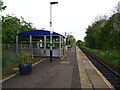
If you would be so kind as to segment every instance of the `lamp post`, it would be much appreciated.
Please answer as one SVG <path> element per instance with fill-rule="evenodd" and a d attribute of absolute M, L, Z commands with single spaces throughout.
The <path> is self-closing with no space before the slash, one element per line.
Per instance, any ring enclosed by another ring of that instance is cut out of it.
<path fill-rule="evenodd" d="M 52 32 L 53 34 L 52 29 L 52 5 L 54 4 L 58 4 L 58 2 L 50 2 L 50 62 L 52 62 Z"/>

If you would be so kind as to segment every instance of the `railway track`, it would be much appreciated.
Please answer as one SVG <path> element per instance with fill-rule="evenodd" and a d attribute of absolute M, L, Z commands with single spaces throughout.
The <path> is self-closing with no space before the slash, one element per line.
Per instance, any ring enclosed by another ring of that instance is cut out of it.
<path fill-rule="evenodd" d="M 113 86 L 116 90 L 119 90 L 120 88 L 120 75 L 116 73 L 106 66 L 96 58 L 91 55 L 85 50 L 82 48 L 80 48 L 83 52 L 95 66 L 104 76 L 105 78 L 106 76 L 106 78 Z"/>

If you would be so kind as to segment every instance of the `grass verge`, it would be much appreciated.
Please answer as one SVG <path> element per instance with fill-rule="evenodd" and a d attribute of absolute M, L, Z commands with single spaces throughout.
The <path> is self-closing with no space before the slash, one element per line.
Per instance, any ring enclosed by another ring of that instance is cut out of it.
<path fill-rule="evenodd" d="M 4 79 L 12 75 L 13 74 L 17 73 L 18 71 L 18 69 L 12 69 L 14 68 L 18 68 L 19 62 L 18 64 L 14 64 L 14 65 L 8 67 L 4 67 L 2 70 L 2 79 Z M 33 59 L 32 60 L 32 64 L 36 63 L 37 62 L 42 60 L 42 58 L 35 58 Z"/>
<path fill-rule="evenodd" d="M 119 64 L 120 57 L 118 56 L 118 52 L 115 50 L 108 50 L 104 51 L 93 49 L 89 49 L 91 48 L 83 47 L 86 49 L 98 56 L 107 61 L 110 62 L 110 63 L 120 67 L 120 62 Z"/>

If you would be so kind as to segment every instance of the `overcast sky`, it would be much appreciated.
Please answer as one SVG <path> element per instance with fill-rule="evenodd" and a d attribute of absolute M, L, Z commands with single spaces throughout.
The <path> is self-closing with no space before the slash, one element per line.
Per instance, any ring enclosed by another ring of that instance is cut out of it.
<path fill-rule="evenodd" d="M 13 14 L 19 18 L 22 16 L 23 18 L 24 16 L 25 21 L 30 22 L 32 22 L 34 26 L 35 27 L 39 29 L 44 28 L 47 30 L 50 30 L 50 24 L 49 26 L 50 18 L 50 2 L 55 1 L 59 2 L 57 3 L 59 4 L 52 5 L 52 11 L 53 31 L 64 35 L 65 33 L 66 32 L 72 34 L 78 41 L 78 39 L 83 41 L 83 39 L 85 35 L 86 28 L 94 21 L 95 17 L 101 15 L 105 15 L 110 16 L 112 13 L 113 8 L 116 6 L 119 1 L 120 0 L 3 0 L 5 6 L 6 4 L 7 8 L 2 12 L 4 16 L 5 15 L 7 14 L 11 15 Z"/>

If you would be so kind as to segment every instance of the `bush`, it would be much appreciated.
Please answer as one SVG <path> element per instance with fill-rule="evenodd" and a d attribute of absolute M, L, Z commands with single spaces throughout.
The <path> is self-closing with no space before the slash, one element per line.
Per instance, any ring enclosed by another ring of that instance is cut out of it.
<path fill-rule="evenodd" d="M 26 52 L 22 52 L 21 57 L 22 64 L 29 63 L 31 63 L 29 55 L 30 54 Z"/>

